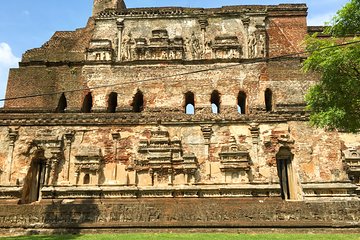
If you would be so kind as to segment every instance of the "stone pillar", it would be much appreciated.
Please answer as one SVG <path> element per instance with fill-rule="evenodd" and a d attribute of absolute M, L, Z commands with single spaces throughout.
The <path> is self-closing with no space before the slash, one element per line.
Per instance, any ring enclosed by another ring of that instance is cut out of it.
<path fill-rule="evenodd" d="M 7 159 L 5 171 L 5 179 L 4 183 L 9 184 L 10 186 L 11 182 L 12 167 L 13 161 L 13 155 L 15 144 L 16 139 L 17 141 L 18 135 L 18 131 L 12 131 L 10 128 L 8 136 L 10 141 L 9 145 L 9 149 Z"/>
<path fill-rule="evenodd" d="M 74 175 L 75 181 L 75 185 L 78 185 L 80 174 L 80 170 L 78 167 L 76 170 L 75 168 Z"/>
<path fill-rule="evenodd" d="M 50 179 L 51 173 L 51 161 L 50 159 L 46 159 L 45 167 L 46 165 L 45 172 L 45 177 L 44 184 L 45 186 L 49 186 Z"/>
<path fill-rule="evenodd" d="M 70 179 L 71 161 L 71 149 L 72 143 L 74 136 L 74 132 L 69 132 L 65 134 L 66 146 L 65 156 L 64 171 L 63 169 L 64 175 L 64 183 L 69 184 L 70 184 Z"/>
<path fill-rule="evenodd" d="M 123 35 L 124 23 L 124 19 L 117 19 L 117 22 L 116 22 L 118 30 L 118 42 L 117 61 L 122 61 L 121 56 L 122 58 L 122 43 Z"/>
<path fill-rule="evenodd" d="M 212 126 L 210 125 L 202 125 L 201 127 L 202 133 L 203 131 L 203 136 L 205 140 L 205 153 L 207 161 L 211 160 L 210 159 L 210 140 L 213 132 L 212 130 Z"/>
<path fill-rule="evenodd" d="M 243 19 L 242 17 L 242 22 L 244 27 L 245 33 L 245 40 L 244 38 L 245 43 L 243 49 L 244 58 L 249 58 L 249 30 L 250 18 L 248 17 L 244 17 Z"/>
<path fill-rule="evenodd" d="M 263 58 L 267 57 L 267 43 L 266 30 L 265 26 L 257 26 L 258 28 L 259 33 L 258 46 L 258 56 L 259 58 Z"/>
<path fill-rule="evenodd" d="M 172 169 L 168 169 L 168 185 L 173 185 L 173 170 Z"/>
<path fill-rule="evenodd" d="M 58 165 L 61 159 L 60 157 L 61 155 L 61 151 L 60 146 L 55 146 L 50 148 L 51 156 L 50 160 L 48 160 L 50 166 L 50 170 L 49 181 L 50 185 L 56 185 L 57 181 L 58 167 Z"/>
<path fill-rule="evenodd" d="M 117 171 L 118 173 L 117 166 L 117 151 L 118 141 L 120 140 L 121 136 L 119 132 L 116 132 L 112 133 L 112 139 L 113 139 L 115 143 L 114 148 L 114 162 L 116 163 L 113 173 L 113 180 L 118 181 Z"/>
<path fill-rule="evenodd" d="M 254 163 L 259 164 L 259 155 L 258 151 L 259 145 L 259 138 L 260 132 L 259 134 L 260 129 L 259 128 L 259 124 L 257 123 L 251 123 L 249 129 L 251 133 L 252 139 L 252 144 L 253 142 L 252 149 L 253 147 L 254 157 L 253 162 L 256 162 Z M 257 178 L 259 179 L 254 179 L 255 181 L 258 180 L 260 181 L 259 176 L 258 178 L 259 174 L 258 168 L 255 175 L 254 173 L 254 177 Z"/>

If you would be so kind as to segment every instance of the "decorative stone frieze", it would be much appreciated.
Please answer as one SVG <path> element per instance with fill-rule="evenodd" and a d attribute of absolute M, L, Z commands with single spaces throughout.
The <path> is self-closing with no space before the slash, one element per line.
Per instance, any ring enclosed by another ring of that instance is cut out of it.
<path fill-rule="evenodd" d="M 252 143 L 254 144 L 258 144 L 259 142 L 259 135 L 260 137 L 259 129 L 260 131 L 259 126 L 259 124 L 257 123 L 251 123 L 249 128 L 251 133 L 252 139 Z"/>
<path fill-rule="evenodd" d="M 195 174 L 198 168 L 197 160 L 194 154 L 184 154 L 182 147 L 181 140 L 176 137 L 170 140 L 169 132 L 158 127 L 158 128 L 150 131 L 150 138 L 141 140 L 138 148 L 139 158 L 135 162 L 134 168 L 138 174 L 138 178 L 141 178 L 139 184 L 142 185 L 159 185 L 163 184 L 167 185 L 178 184 L 188 184 L 195 183 Z M 146 175 L 148 175 L 151 182 L 146 182 Z M 144 174 L 145 176 L 140 176 Z"/>
<path fill-rule="evenodd" d="M 232 136 L 228 145 L 223 147 L 219 154 L 220 160 L 220 164 L 221 162 L 220 168 L 224 173 L 225 183 L 232 183 L 236 182 L 247 183 L 251 180 L 249 178 L 250 164 L 251 162 L 249 153 L 247 149 L 241 146 L 236 143 L 235 137 Z"/>
<path fill-rule="evenodd" d="M 99 177 L 103 162 L 103 157 L 99 148 L 95 147 L 82 147 L 78 154 L 75 155 L 75 168 L 76 184 L 88 185 L 86 184 L 93 185 L 99 185 Z"/>
<path fill-rule="evenodd" d="M 211 137 L 213 133 L 212 126 L 213 125 L 201 125 L 201 130 L 203 134 L 203 136 L 205 140 L 207 143 L 210 142 Z"/>
<path fill-rule="evenodd" d="M 347 148 L 349 149 L 343 151 L 343 161 L 345 165 L 346 170 L 349 176 L 350 180 L 358 186 L 358 192 L 360 189 L 360 150 L 354 147 L 352 148 Z"/>
<path fill-rule="evenodd" d="M 110 40 L 102 39 L 95 39 L 90 42 L 90 46 L 87 50 L 87 60 L 90 61 L 112 61 L 113 59 L 113 49 L 112 44 Z"/>

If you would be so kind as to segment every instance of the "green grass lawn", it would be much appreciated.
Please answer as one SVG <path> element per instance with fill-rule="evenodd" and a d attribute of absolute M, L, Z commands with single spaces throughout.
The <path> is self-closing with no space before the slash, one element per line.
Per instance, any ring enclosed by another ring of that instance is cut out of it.
<path fill-rule="evenodd" d="M 222 233 L 214 234 L 157 234 L 110 234 L 88 235 L 84 235 L 42 236 L 7 237 L 2 238 L 0 239 L 33 240 L 68 240 L 72 239 L 81 240 L 90 240 L 94 239 L 99 240 L 103 240 L 107 239 L 112 240 L 141 240 L 145 239 L 148 240 L 231 240 L 235 239 L 248 240 L 313 240 L 360 240 L 360 234 L 220 234 Z"/>

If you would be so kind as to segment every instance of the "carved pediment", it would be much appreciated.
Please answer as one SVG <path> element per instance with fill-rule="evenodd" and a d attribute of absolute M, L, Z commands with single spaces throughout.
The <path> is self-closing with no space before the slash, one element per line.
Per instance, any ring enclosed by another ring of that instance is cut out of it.
<path fill-rule="evenodd" d="M 214 43 L 212 47 L 213 48 L 239 48 L 240 46 L 239 40 L 238 40 L 237 36 L 231 36 L 226 35 L 222 36 L 219 36 L 215 37 Z"/>
<path fill-rule="evenodd" d="M 108 61 L 112 60 L 113 50 L 111 41 L 106 39 L 95 39 L 90 42 L 89 47 L 87 50 L 87 60 L 92 61 Z"/>
<path fill-rule="evenodd" d="M 58 161 L 59 156 L 62 151 L 62 149 L 63 141 L 58 138 L 51 138 L 46 139 L 36 139 L 32 141 L 29 147 L 28 152 L 32 152 L 30 151 L 35 148 L 38 150 L 41 149 L 44 153 L 44 157 L 48 160 L 53 160 Z"/>
<path fill-rule="evenodd" d="M 110 40 L 104 39 L 96 39 L 95 41 L 95 39 L 90 42 L 89 49 L 87 50 L 95 50 L 102 49 L 111 50 L 112 48 L 112 44 Z"/>
<path fill-rule="evenodd" d="M 149 139 L 145 139 L 140 141 L 139 148 L 138 150 L 140 159 L 135 161 L 135 167 L 139 169 L 146 170 L 152 169 L 154 171 L 171 170 L 175 169 L 178 170 L 193 169 L 197 169 L 197 163 L 196 158 L 194 154 L 190 154 L 184 155 L 182 148 L 181 140 L 176 137 L 170 139 L 168 131 L 159 128 L 150 131 L 151 134 Z"/>
<path fill-rule="evenodd" d="M 232 137 L 229 144 L 225 146 L 222 147 L 222 151 L 219 153 L 220 161 L 221 165 L 220 168 L 222 171 L 233 170 L 249 170 L 250 168 L 250 157 L 249 153 L 245 147 L 237 144 L 235 138 L 236 137 Z"/>
<path fill-rule="evenodd" d="M 348 172 L 353 174 L 355 173 L 360 174 L 360 151 L 355 148 L 350 148 L 348 149 L 343 151 L 343 159 L 346 165 Z"/>
<path fill-rule="evenodd" d="M 103 158 L 100 149 L 95 147 L 82 147 L 79 151 L 75 156 L 75 164 L 77 171 L 85 170 L 92 171 L 98 171 L 103 161 Z"/>

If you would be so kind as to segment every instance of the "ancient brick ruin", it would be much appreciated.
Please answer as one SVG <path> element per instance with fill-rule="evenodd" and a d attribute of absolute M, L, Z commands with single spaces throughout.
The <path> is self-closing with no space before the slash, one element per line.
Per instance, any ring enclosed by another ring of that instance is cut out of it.
<path fill-rule="evenodd" d="M 67 32 L 56 32 L 51 39 L 40 48 L 29 50 L 23 56 L 19 68 L 10 70 L 5 106 L 0 112 L 0 195 L 1 203 L 0 224 L 1 228 L 39 226 L 51 228 L 85 227 L 155 227 L 228 227 L 311 226 L 328 227 L 334 225 L 359 227 L 360 135 L 316 129 L 308 124 L 309 113 L 305 110 L 304 95 L 309 87 L 318 80 L 318 76 L 302 73 L 301 64 L 305 57 L 303 41 L 306 34 L 318 30 L 306 24 L 307 8 L 305 4 L 285 4 L 266 6 L 230 6 L 213 9 L 172 7 L 128 9 L 121 0 L 94 0 L 93 14 L 85 28 Z"/>

